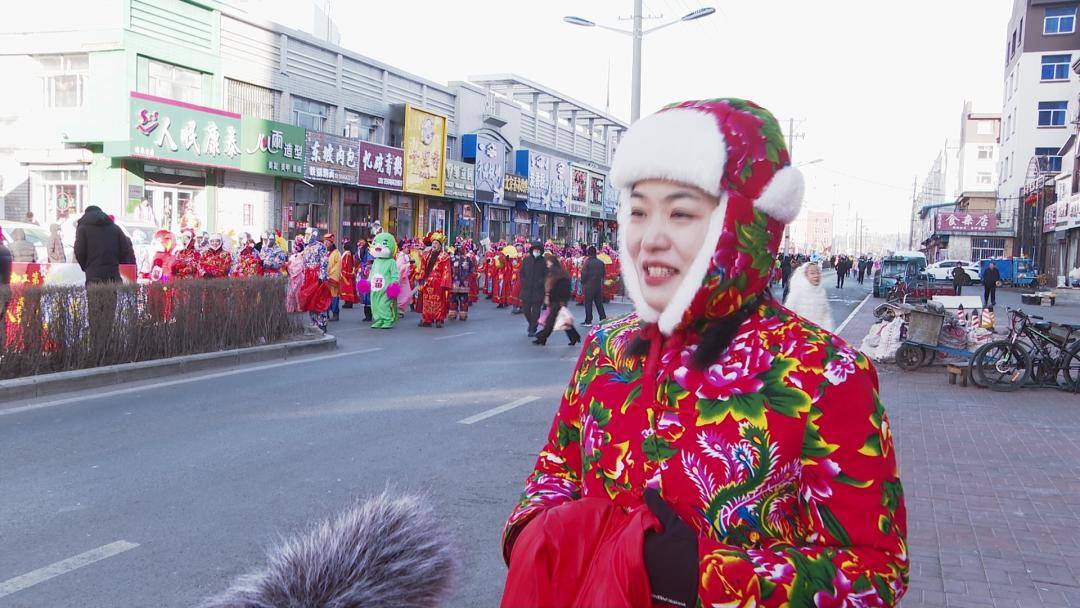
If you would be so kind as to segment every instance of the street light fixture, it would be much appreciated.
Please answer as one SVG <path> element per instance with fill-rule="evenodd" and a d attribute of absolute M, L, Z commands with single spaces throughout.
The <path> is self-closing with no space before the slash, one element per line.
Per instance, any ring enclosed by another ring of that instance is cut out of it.
<path fill-rule="evenodd" d="M 681 22 L 692 21 L 712 15 L 717 11 L 712 7 L 704 7 L 690 12 L 679 19 L 646 30 L 642 28 L 642 20 L 643 0 L 634 0 L 633 28 L 629 30 L 602 25 L 587 19 L 576 16 L 564 16 L 563 21 L 569 24 L 585 27 L 594 27 L 631 36 L 633 40 L 631 122 L 636 122 L 640 116 L 641 82 L 641 69 L 642 39 L 645 35 Z"/>
<path fill-rule="evenodd" d="M 824 162 L 825 158 L 819 158 L 799 163 L 794 166 L 799 167 L 811 165 L 820 163 Z"/>

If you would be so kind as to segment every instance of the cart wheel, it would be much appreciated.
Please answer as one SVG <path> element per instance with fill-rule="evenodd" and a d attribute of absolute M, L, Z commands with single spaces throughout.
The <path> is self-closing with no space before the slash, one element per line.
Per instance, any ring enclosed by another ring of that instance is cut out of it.
<path fill-rule="evenodd" d="M 921 362 L 921 367 L 926 367 L 932 365 L 936 359 L 938 354 L 937 351 L 930 349 L 926 348 L 922 348 L 923 352 L 923 358 Z"/>
<path fill-rule="evenodd" d="M 899 348 L 896 354 L 896 361 L 898 366 L 905 371 L 913 371 L 919 368 L 922 364 L 924 356 L 924 350 L 920 347 L 908 344 L 902 344 Z"/>

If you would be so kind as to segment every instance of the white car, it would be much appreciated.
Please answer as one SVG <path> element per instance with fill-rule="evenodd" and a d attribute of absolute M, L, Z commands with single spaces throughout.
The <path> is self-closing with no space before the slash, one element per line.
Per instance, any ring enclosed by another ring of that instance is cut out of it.
<path fill-rule="evenodd" d="M 979 281 L 981 276 L 980 266 L 976 263 L 958 260 L 943 260 L 929 265 L 925 270 L 932 280 L 951 282 L 953 269 L 958 266 L 962 268 L 968 276 L 970 282 L 974 283 Z"/>

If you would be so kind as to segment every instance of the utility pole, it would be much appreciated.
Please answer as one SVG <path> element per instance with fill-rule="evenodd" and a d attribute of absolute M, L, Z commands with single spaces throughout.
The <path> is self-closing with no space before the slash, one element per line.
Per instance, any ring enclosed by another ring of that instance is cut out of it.
<path fill-rule="evenodd" d="M 909 240 L 908 249 L 913 251 L 914 233 L 914 229 L 916 214 L 916 204 L 917 198 L 916 194 L 917 186 L 917 176 L 913 181 L 912 201 L 910 221 L 909 224 Z M 898 239 L 898 246 L 899 244 L 899 237 Z"/>
<path fill-rule="evenodd" d="M 633 42 L 632 92 L 631 109 L 631 123 L 636 122 L 640 117 L 641 89 L 642 54 L 642 40 L 643 36 L 642 23 L 643 0 L 634 0 L 634 8 L 632 34 Z"/>

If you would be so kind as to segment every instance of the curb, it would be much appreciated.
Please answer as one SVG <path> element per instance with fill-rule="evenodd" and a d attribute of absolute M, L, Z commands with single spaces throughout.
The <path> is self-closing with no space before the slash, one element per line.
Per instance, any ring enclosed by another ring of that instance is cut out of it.
<path fill-rule="evenodd" d="M 338 348 L 336 336 L 326 334 L 314 338 L 304 337 L 289 342 L 130 363 L 52 373 L 0 381 L 0 404 L 15 401 L 163 377 L 266 361 L 289 359 Z"/>

